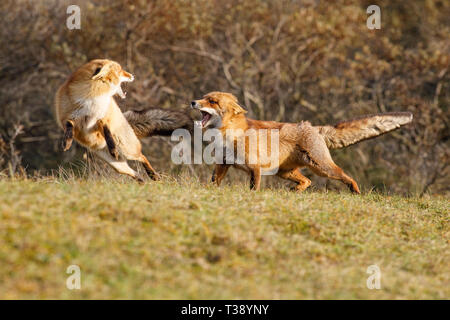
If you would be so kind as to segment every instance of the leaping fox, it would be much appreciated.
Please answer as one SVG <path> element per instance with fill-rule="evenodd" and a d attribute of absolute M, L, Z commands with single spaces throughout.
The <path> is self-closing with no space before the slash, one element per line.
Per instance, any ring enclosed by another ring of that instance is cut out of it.
<path fill-rule="evenodd" d="M 70 149 L 73 139 L 89 149 L 114 168 L 117 172 L 128 175 L 139 181 L 143 179 L 128 165 L 127 160 L 134 160 L 142 163 L 148 175 L 154 180 L 158 180 L 160 176 L 153 168 L 148 160 L 142 153 L 139 138 L 154 135 L 170 135 L 172 131 L 178 128 L 192 129 L 193 121 L 186 112 L 155 108 L 142 111 L 130 111 L 122 113 L 113 96 L 117 94 L 124 99 L 125 95 L 120 85 L 124 82 L 130 82 L 134 80 L 133 75 L 127 72 L 115 61 L 97 59 L 89 62 L 77 69 L 57 91 L 55 99 L 55 111 L 58 124 L 64 131 L 63 151 Z"/>

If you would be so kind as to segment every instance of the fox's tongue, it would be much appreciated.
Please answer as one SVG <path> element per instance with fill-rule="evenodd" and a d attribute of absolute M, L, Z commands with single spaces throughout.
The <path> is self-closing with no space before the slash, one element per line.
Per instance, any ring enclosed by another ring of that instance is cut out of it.
<path fill-rule="evenodd" d="M 211 117 L 211 115 L 210 114 L 206 112 L 202 112 L 202 117 L 203 115 L 202 122 L 202 127 L 205 127 L 206 123 L 208 122 Z"/>

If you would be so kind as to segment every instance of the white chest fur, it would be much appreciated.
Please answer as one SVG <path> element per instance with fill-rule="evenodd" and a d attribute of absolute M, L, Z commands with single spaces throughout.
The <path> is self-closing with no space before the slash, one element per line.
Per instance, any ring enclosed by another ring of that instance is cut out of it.
<path fill-rule="evenodd" d="M 112 97 L 110 94 L 106 94 L 94 98 L 80 99 L 76 101 L 80 106 L 80 107 L 72 113 L 72 119 L 77 120 L 75 119 L 86 118 L 86 129 L 91 129 L 95 125 L 98 120 L 102 119 L 106 116 Z"/>

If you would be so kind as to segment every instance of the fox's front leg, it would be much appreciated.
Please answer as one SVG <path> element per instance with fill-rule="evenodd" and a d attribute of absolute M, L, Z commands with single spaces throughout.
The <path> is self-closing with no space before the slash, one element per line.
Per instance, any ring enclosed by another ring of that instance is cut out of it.
<path fill-rule="evenodd" d="M 231 165 L 221 164 L 216 164 L 215 168 L 214 169 L 212 177 L 211 182 L 215 183 L 219 186 L 221 182 L 226 174 L 230 166 Z"/>
<path fill-rule="evenodd" d="M 117 160 L 119 159 L 119 153 L 117 149 L 116 144 L 109 128 L 106 124 L 104 124 L 102 120 L 98 120 L 97 123 L 98 129 L 103 132 L 104 137 L 108 148 L 109 153 Z"/>
<path fill-rule="evenodd" d="M 258 191 L 260 188 L 261 176 L 261 172 L 259 167 L 255 167 L 257 168 L 252 168 L 250 172 L 251 177 L 250 180 L 250 189 L 253 190 Z"/>
<path fill-rule="evenodd" d="M 64 152 L 70 149 L 71 146 L 73 141 L 73 136 L 74 122 L 71 120 L 67 120 L 64 127 L 64 136 L 62 144 L 62 147 Z"/>

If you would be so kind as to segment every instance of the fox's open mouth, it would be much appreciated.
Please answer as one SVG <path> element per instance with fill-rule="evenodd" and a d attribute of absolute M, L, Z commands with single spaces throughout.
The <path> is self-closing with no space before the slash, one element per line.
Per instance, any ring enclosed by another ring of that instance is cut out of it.
<path fill-rule="evenodd" d="M 116 94 L 117 93 L 123 100 L 126 96 L 126 92 L 123 91 L 121 85 L 122 84 L 119 84 L 117 90 Z"/>
<path fill-rule="evenodd" d="M 123 91 L 121 86 L 125 83 L 127 82 L 131 82 L 134 80 L 134 76 L 130 74 L 129 76 L 125 77 L 126 76 L 121 76 L 119 80 L 119 83 L 117 87 L 117 92 L 116 92 L 123 100 L 126 96 L 126 92 Z"/>
<path fill-rule="evenodd" d="M 201 109 L 202 118 L 202 122 L 201 120 L 202 126 L 202 127 L 206 127 L 205 126 L 211 118 L 212 115 L 209 113 L 205 111 L 202 111 Z"/>

